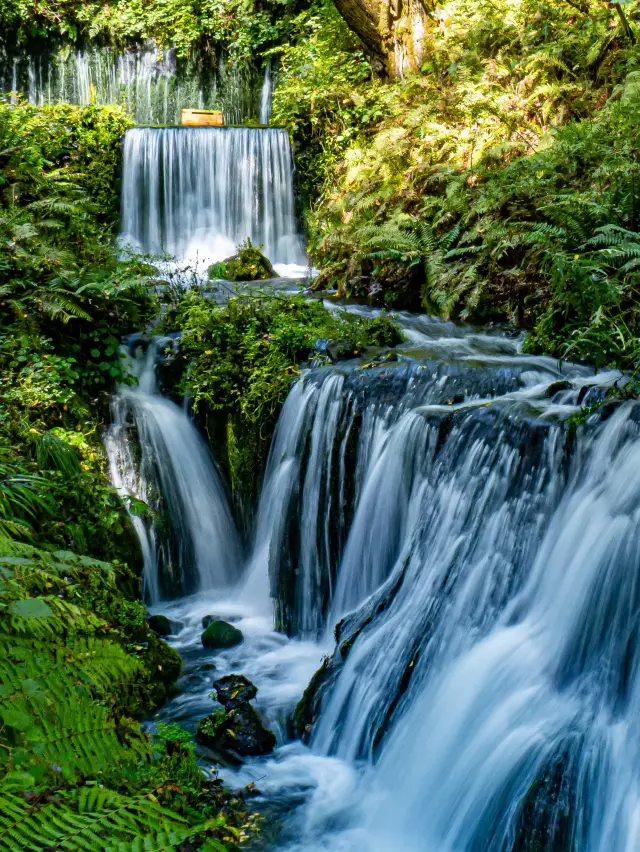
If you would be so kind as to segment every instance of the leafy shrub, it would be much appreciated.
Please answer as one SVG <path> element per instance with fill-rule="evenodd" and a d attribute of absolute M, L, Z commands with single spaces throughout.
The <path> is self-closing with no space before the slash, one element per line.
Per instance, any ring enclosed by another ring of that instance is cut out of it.
<path fill-rule="evenodd" d="M 139 849 L 170 850 L 191 839 L 202 849 L 222 851 L 235 848 L 250 826 L 236 803 L 204 779 L 183 732 L 161 726 L 152 740 L 128 717 L 141 681 L 158 673 L 148 671 L 141 645 L 128 647 L 122 623 L 106 621 L 85 588 L 92 586 L 100 599 L 122 600 L 112 566 L 66 552 L 46 553 L 1 537 L 0 546 L 0 846 L 2 852 L 19 849 L 44 850 L 59 848 L 71 850 Z M 220 812 L 224 802 L 228 815 Z"/>
<path fill-rule="evenodd" d="M 450 0 L 439 8 L 427 33 L 426 60 L 421 74 L 393 83 L 376 80 L 368 71 L 361 49 L 337 35 L 343 25 L 318 5 L 299 20 L 310 24 L 312 35 L 282 49 L 284 72 L 275 95 L 275 118 L 291 129 L 305 186 L 315 187 L 309 224 L 311 255 L 322 270 L 318 287 L 335 286 L 342 295 L 369 298 L 387 304 L 422 305 L 437 314 L 513 321 L 533 330 L 529 349 L 595 362 L 634 367 L 637 362 L 635 303 L 637 248 L 639 244 L 637 213 L 638 48 L 631 36 L 638 17 L 628 6 L 559 2 Z"/>

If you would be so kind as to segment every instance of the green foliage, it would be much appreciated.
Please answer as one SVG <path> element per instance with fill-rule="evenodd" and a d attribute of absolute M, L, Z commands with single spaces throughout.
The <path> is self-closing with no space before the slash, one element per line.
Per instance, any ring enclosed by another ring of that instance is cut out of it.
<path fill-rule="evenodd" d="M 368 345 L 392 345 L 399 341 L 399 332 L 388 318 L 363 320 L 351 314 L 328 312 L 320 301 L 310 301 L 301 296 L 283 296 L 267 291 L 252 291 L 252 295 L 240 295 L 219 306 L 193 292 L 187 293 L 174 316 L 169 314 L 165 320 L 167 331 L 173 325 L 182 332 L 180 347 L 182 360 L 190 366 L 184 373 L 181 389 L 189 394 L 196 412 L 205 406 L 211 411 L 239 414 L 245 422 L 267 426 L 276 415 L 292 383 L 299 373 L 301 364 L 312 355 L 318 338 L 347 339 L 358 349 Z"/>
<path fill-rule="evenodd" d="M 161 47 L 175 46 L 179 56 L 185 56 L 198 47 L 224 47 L 235 58 L 250 59 L 263 49 L 277 42 L 287 31 L 291 17 L 298 11 L 296 0 L 268 0 L 264 2 L 252 0 L 117 0 L 113 3 L 93 2 L 84 3 L 79 0 L 53 0 L 45 5 L 32 3 L 27 0 L 0 0 L 0 26 L 3 31 L 14 31 L 19 41 L 34 37 L 49 38 L 58 36 L 74 43 L 88 38 L 119 46 L 153 40 Z"/>
<path fill-rule="evenodd" d="M 253 288 L 250 294 L 231 298 L 225 306 L 219 306 L 193 291 L 186 294 L 176 309 L 167 312 L 163 321 L 163 330 L 181 330 L 178 392 L 188 394 L 200 423 L 215 445 L 225 449 L 226 466 L 234 497 L 241 512 L 251 506 L 259 485 L 277 415 L 304 362 L 313 357 L 317 363 L 326 363 L 326 356 L 315 349 L 321 339 L 348 340 L 356 350 L 369 345 L 390 347 L 401 340 L 397 328 L 386 316 L 365 321 L 351 314 L 327 311 L 320 301 L 310 301 L 302 296 L 287 296 Z"/>
<path fill-rule="evenodd" d="M 117 612 L 124 602 L 116 566 L 65 552 L 50 553 L 0 537 L 0 825 L 0 851 L 19 849 L 39 850 L 172 849 L 191 839 L 202 849 L 221 850 L 235 848 L 249 826 L 237 803 L 225 817 L 220 814 L 222 801 L 229 802 L 219 788 L 212 789 L 200 771 L 186 733 L 175 726 L 158 726 L 152 742 L 127 715 L 136 705 L 142 684 L 159 673 L 149 669 L 144 644 L 129 643 L 132 629 L 144 636 L 144 609 L 139 605 L 140 618 Z"/>
<path fill-rule="evenodd" d="M 214 264 L 208 271 L 210 278 L 216 278 L 221 271 L 224 271 L 222 277 L 232 281 L 253 281 L 274 278 L 276 274 L 269 260 L 262 253 L 262 246 L 254 246 L 248 237 L 245 242 L 237 246 L 236 254 L 222 263 Z"/>
<path fill-rule="evenodd" d="M 358 40 L 349 29 L 331 2 L 318 2 L 300 14 L 294 21 L 290 40 L 270 52 L 278 58 L 281 68 L 273 100 L 272 123 L 289 127 L 294 142 L 300 189 L 308 204 L 322 196 L 323 188 L 340 164 L 350 143 L 367 129 L 375 126 L 385 115 L 380 96 L 382 87 L 372 79 L 371 69 Z"/>
<path fill-rule="evenodd" d="M 115 220 L 121 137 L 130 120 L 117 108 L 56 106 L 39 108 L 4 103 L 0 105 L 0 421 L 0 468 L 5 475 L 0 490 L 0 523 L 5 531 L 59 547 L 70 547 L 99 556 L 136 562 L 137 546 L 122 506 L 109 484 L 98 423 L 116 381 L 124 379 L 119 352 L 121 335 L 139 328 L 156 309 L 146 285 L 144 266 L 136 260 L 121 262 L 115 258 L 110 224 Z"/>
<path fill-rule="evenodd" d="M 312 205 L 309 227 L 312 257 L 323 270 L 317 286 L 337 286 L 342 295 L 372 298 L 387 304 L 421 305 L 441 315 L 509 320 L 534 329 L 528 348 L 561 356 L 634 368 L 638 361 L 635 303 L 637 250 L 640 241 L 637 211 L 639 56 L 631 31 L 637 30 L 637 9 L 626 8 L 624 21 L 615 7 L 592 0 L 582 3 L 523 0 L 451 0 L 441 5 L 426 32 L 426 59 L 420 74 L 392 84 L 374 79 L 342 24 L 320 5 L 299 20 L 311 24 L 311 39 L 301 30 L 297 42 L 282 49 L 284 72 L 275 95 L 275 119 L 289 126 Z"/>
<path fill-rule="evenodd" d="M 218 261 L 210 266 L 207 271 L 208 276 L 210 280 L 223 279 L 227 279 L 226 268 L 226 264 L 222 261 Z"/>

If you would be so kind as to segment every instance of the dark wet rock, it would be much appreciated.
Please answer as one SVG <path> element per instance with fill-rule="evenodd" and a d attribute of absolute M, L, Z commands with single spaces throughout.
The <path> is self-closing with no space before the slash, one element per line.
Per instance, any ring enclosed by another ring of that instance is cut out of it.
<path fill-rule="evenodd" d="M 157 614 L 149 617 L 147 621 L 151 630 L 159 636 L 167 636 L 177 634 L 184 626 L 182 622 L 171 620 L 166 616 L 161 614 Z"/>
<path fill-rule="evenodd" d="M 606 390 L 594 385 L 584 385 L 580 390 L 578 394 L 577 401 L 578 404 L 584 406 L 588 406 L 596 404 L 602 401 L 606 394 Z"/>
<path fill-rule="evenodd" d="M 570 382 L 566 380 L 559 380 L 550 384 L 547 388 L 545 393 L 545 397 L 551 398 L 557 393 L 563 391 L 569 390 L 572 386 Z"/>
<path fill-rule="evenodd" d="M 207 628 L 211 623 L 218 621 L 224 621 L 227 619 L 223 619 L 218 616 L 214 615 L 207 615 L 202 618 L 202 624 L 203 628 Z M 240 616 L 233 616 L 230 620 L 235 620 L 240 618 Z M 229 618 L 229 616 L 226 617 Z"/>
<path fill-rule="evenodd" d="M 219 620 L 215 620 L 210 622 L 202 634 L 201 639 L 203 646 L 210 649 L 221 649 L 230 648 L 240 644 L 243 640 L 243 634 L 239 629 L 225 621 Z"/>
<path fill-rule="evenodd" d="M 357 610 L 344 617 L 335 627 L 336 649 L 332 655 L 325 657 L 319 669 L 315 672 L 302 697 L 298 703 L 290 720 L 290 726 L 293 730 L 293 735 L 301 738 L 303 742 L 308 743 L 315 723 L 319 715 L 324 697 L 330 692 L 356 640 L 372 621 L 391 604 L 402 582 L 405 568 L 395 574 Z"/>
<path fill-rule="evenodd" d="M 257 693 L 256 687 L 247 679 L 241 675 L 228 675 L 213 684 L 218 698 L 224 707 L 201 720 L 196 731 L 196 741 L 219 755 L 229 762 L 233 762 L 234 758 L 266 755 L 272 752 L 276 742 L 276 738 L 272 731 L 265 727 L 257 711 L 249 702 Z"/>
<path fill-rule="evenodd" d="M 255 685 L 244 676 L 235 674 L 229 674 L 212 683 L 216 693 L 218 702 L 228 710 L 232 709 L 255 698 L 257 691 Z"/>
<path fill-rule="evenodd" d="M 329 341 L 326 346 L 325 350 L 332 362 L 349 359 L 357 357 L 360 353 L 359 349 L 351 342 L 343 340 L 339 340 L 337 341 Z"/>

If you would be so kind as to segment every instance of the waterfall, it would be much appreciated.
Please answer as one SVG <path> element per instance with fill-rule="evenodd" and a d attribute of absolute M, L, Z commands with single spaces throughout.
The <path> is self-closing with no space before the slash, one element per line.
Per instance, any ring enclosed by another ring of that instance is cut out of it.
<path fill-rule="evenodd" d="M 464 433 L 468 440 L 483 428 L 491 435 L 498 403 L 508 416 L 512 407 L 524 402 L 532 406 L 535 394 L 544 394 L 550 381 L 559 374 L 551 359 L 525 359 L 518 354 L 517 343 L 499 338 L 477 338 L 473 348 L 468 338 L 444 338 L 438 361 L 418 362 L 409 359 L 362 371 L 349 367 L 310 371 L 301 378 L 288 397 L 280 417 L 269 458 L 258 516 L 255 558 L 258 564 L 268 561 L 278 626 L 291 635 L 318 636 L 361 602 L 387 579 L 412 532 L 412 519 L 443 442 L 454 440 L 453 423 L 466 422 Z M 462 454 L 463 444 L 456 446 L 454 460 Z M 527 433 L 532 442 L 538 433 L 531 427 Z"/>
<path fill-rule="evenodd" d="M 262 245 L 264 253 L 275 264 L 302 267 L 306 262 L 302 241 L 297 231 L 294 204 L 291 150 L 287 133 L 279 129 L 211 128 L 138 129 L 127 131 L 124 146 L 121 234 L 122 241 L 151 253 L 168 253 L 181 261 L 194 264 L 218 261 L 232 255 L 237 245 L 249 236 L 255 245 Z"/>
<path fill-rule="evenodd" d="M 640 610 L 640 427 L 640 407 L 631 404 L 620 409 L 605 425 L 582 437 L 580 451 L 565 468 L 557 426 L 549 425 L 532 444 L 528 428 L 503 420 L 497 431 L 482 433 L 465 419 L 455 426 L 416 501 L 412 532 L 395 570 L 397 587 L 387 608 L 359 633 L 321 714 L 314 740 L 314 749 L 353 758 L 377 745 L 378 759 L 371 765 L 358 818 L 357 841 L 338 848 L 379 852 L 395 847 L 412 852 L 459 852 L 463 850 L 568 849 L 584 852 L 637 849 L 640 842 L 638 803 L 640 799 L 640 674 L 637 639 Z M 317 849 L 311 838 L 299 848 Z"/>
<path fill-rule="evenodd" d="M 152 44 L 120 52 L 108 47 L 62 48 L 49 52 L 31 53 L 18 50 L 9 53 L 0 46 L 0 92 L 21 92 L 32 104 L 39 105 L 66 102 L 80 105 L 97 104 L 122 104 L 139 125 L 179 124 L 181 108 L 222 109 L 227 124 L 239 124 L 256 115 L 257 106 L 253 75 L 250 70 L 231 63 L 222 56 L 213 65 L 197 55 L 188 59 L 178 58 L 174 48 L 161 50 Z"/>
<path fill-rule="evenodd" d="M 158 393 L 155 370 L 163 351 L 174 341 L 162 338 L 150 344 L 145 352 L 146 341 L 133 340 L 131 371 L 138 379 L 137 386 L 122 386 L 112 403 L 112 423 L 105 438 L 112 480 L 129 507 L 134 506 L 131 516 L 140 541 L 144 560 L 143 584 L 146 598 L 151 603 L 179 594 L 226 588 L 238 579 L 241 563 L 240 547 L 223 486 L 205 444 L 185 411 Z M 149 515 L 145 520 L 135 510 L 139 502 Z"/>
<path fill-rule="evenodd" d="M 282 624 L 293 635 L 320 635 L 338 622 L 336 650 L 318 687 L 309 753 L 284 751 L 263 769 L 273 796 L 307 785 L 312 792 L 301 809 L 290 816 L 281 847 L 285 852 L 385 852 L 396 848 L 408 852 L 623 852 L 640 847 L 640 656 L 637 643 L 640 616 L 640 403 L 611 404 L 573 433 L 565 420 L 620 376 L 589 376 L 585 370 L 519 354 L 517 341 L 420 329 L 416 323 L 406 330 L 412 357 L 365 370 L 348 365 L 306 372 L 291 391 L 274 437 L 260 510 L 255 558 L 267 559 Z M 326 791 L 325 771 L 339 779 L 339 765 L 361 768 L 333 799 Z M 301 766 L 313 774 L 303 783 Z"/>
<path fill-rule="evenodd" d="M 258 684 L 260 708 L 285 738 L 286 722 L 310 664 L 317 666 L 335 626 L 336 647 L 311 690 L 310 746 L 283 744 L 272 759 L 246 765 L 231 779 L 238 788 L 260 777 L 261 796 L 290 804 L 278 848 L 286 852 L 534 852 L 627 852 L 640 846 L 640 536 L 640 404 L 609 402 L 585 423 L 568 429 L 567 420 L 622 378 L 522 354 L 517 340 L 402 316 L 407 341 L 395 354 L 368 365 L 349 363 L 304 372 L 292 388 L 274 434 L 258 511 L 255 541 L 244 585 L 214 610 L 233 615 L 249 638 L 231 654 L 215 657 L 223 671 L 245 671 Z M 188 494 L 196 508 L 221 506 L 218 517 L 227 517 L 223 495 L 214 470 L 184 412 L 156 394 L 153 367 L 171 342 L 164 340 L 137 355 L 138 388 L 122 388 L 115 405 L 110 450 L 112 471 L 136 465 L 135 432 L 141 440 L 140 476 L 113 476 L 121 490 L 154 506 L 165 504 L 190 541 L 195 535 Z M 195 668 L 202 660 L 201 619 L 212 603 L 188 600 L 169 610 L 187 624 L 178 642 Z M 210 669 L 190 673 L 198 688 L 165 709 L 165 718 L 201 717 L 209 709 Z M 159 525 L 137 515 L 148 569 L 180 548 Z M 228 522 L 204 536 L 238 551 Z M 293 641 L 266 628 L 269 594 L 275 600 L 277 621 Z M 208 469 L 205 488 L 195 485 L 192 461 Z"/>
<path fill-rule="evenodd" d="M 267 125 L 270 119 L 272 104 L 272 85 L 271 62 L 268 61 L 265 68 L 263 84 L 261 90 L 259 117 L 260 124 Z"/>

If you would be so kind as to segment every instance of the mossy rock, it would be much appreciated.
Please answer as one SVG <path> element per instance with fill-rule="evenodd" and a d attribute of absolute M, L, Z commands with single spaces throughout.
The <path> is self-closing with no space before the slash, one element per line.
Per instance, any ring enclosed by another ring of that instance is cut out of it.
<path fill-rule="evenodd" d="M 221 620 L 217 620 L 209 623 L 201 636 L 201 640 L 204 647 L 211 649 L 221 649 L 230 648 L 242 643 L 244 637 L 240 630 L 227 622 Z"/>
<path fill-rule="evenodd" d="M 243 675 L 231 674 L 222 677 L 212 684 L 216 692 L 218 702 L 229 711 L 234 708 L 251 700 L 257 695 L 257 687 Z"/>
<path fill-rule="evenodd" d="M 182 671 L 182 659 L 179 653 L 149 629 L 145 628 L 144 637 L 140 636 L 134 646 L 138 657 L 144 668 L 144 675 L 128 687 L 121 687 L 119 695 L 114 694 L 115 703 L 126 707 L 127 714 L 136 718 L 143 718 L 163 703 L 175 689 L 174 685 Z"/>
<path fill-rule="evenodd" d="M 261 247 L 254 246 L 249 238 L 239 246 L 235 255 L 222 262 L 214 263 L 208 270 L 208 278 L 213 279 L 222 278 L 233 281 L 251 281 L 264 280 L 276 277 L 276 273 L 270 261 L 261 252 Z"/>
<path fill-rule="evenodd" d="M 166 616 L 161 614 L 156 614 L 149 617 L 147 621 L 150 629 L 159 636 L 168 636 L 177 634 L 182 629 L 183 625 L 181 622 L 173 621 Z"/>
<path fill-rule="evenodd" d="M 276 744 L 275 734 L 264 725 L 256 709 L 249 702 L 257 695 L 257 687 L 242 675 L 232 674 L 220 679 L 213 684 L 219 702 L 223 704 L 224 709 L 216 711 L 200 721 L 197 728 L 196 739 L 199 743 L 211 749 L 227 761 L 233 763 L 245 757 L 266 755 L 272 752 Z"/>

